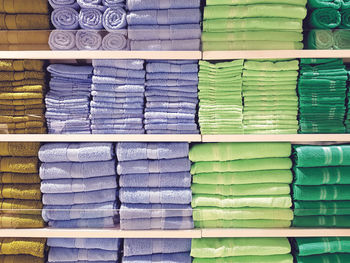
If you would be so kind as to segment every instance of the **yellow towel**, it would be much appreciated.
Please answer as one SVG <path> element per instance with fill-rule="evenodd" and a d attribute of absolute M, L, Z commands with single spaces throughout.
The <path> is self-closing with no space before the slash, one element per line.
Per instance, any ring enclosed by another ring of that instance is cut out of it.
<path fill-rule="evenodd" d="M 14 87 L 8 86 L 10 87 L 0 87 L 0 92 L 6 92 L 23 93 L 30 92 L 39 93 L 43 93 L 45 89 L 45 86 L 41 85 L 23 85 L 25 86 Z"/>
<path fill-rule="evenodd" d="M 15 214 L 20 215 L 18 214 L 35 215 L 41 215 L 43 205 L 41 201 L 25 200 L 7 199 L 3 199 L 5 200 L 0 201 L 0 213 L 5 214 L 11 214 L 9 215 Z"/>
<path fill-rule="evenodd" d="M 50 28 L 49 20 L 49 16 L 47 15 L 35 14 L 20 14 L 10 15 L 2 13 L 1 15 L 0 13 L 0 29 L 3 30 L 17 30 L 15 29 L 24 30 L 46 30 Z"/>
<path fill-rule="evenodd" d="M 23 157 L 38 156 L 38 152 L 40 147 L 40 143 L 36 142 L 0 142 L 0 156 L 21 156 Z"/>
<path fill-rule="evenodd" d="M 0 263 L 45 263 L 44 258 L 40 258 L 29 255 L 12 255 L 6 256 L 2 255 L 4 256 L 0 256 Z"/>
<path fill-rule="evenodd" d="M 19 100 L 21 99 L 11 100 L 4 100 L 0 99 L 0 105 L 32 105 L 36 105 L 41 104 L 43 103 L 42 99 L 27 99 Z"/>
<path fill-rule="evenodd" d="M 0 105 L 0 110 L 10 110 L 19 111 L 34 110 L 39 109 L 43 110 L 45 107 L 45 106 L 42 102 L 41 104 L 33 105 L 24 105 L 20 106 L 10 105 Z"/>
<path fill-rule="evenodd" d="M 28 115 L 26 116 L 0 116 L 0 123 L 4 124 L 19 123 L 27 122 L 32 121 L 39 121 L 44 122 L 45 120 L 46 119 L 42 116 L 38 115 Z M 43 126 L 38 126 L 41 127 Z M 23 128 L 25 128 L 24 126 Z"/>
<path fill-rule="evenodd" d="M 44 14 L 48 14 L 48 1 L 46 0 L 0 0 L 0 12 L 3 13 L 11 13 L 15 14 L 20 13 Z"/>
<path fill-rule="evenodd" d="M 32 174 L 11 173 L 0 173 L 0 183 L 5 184 L 33 184 L 40 183 L 41 181 L 39 175 L 34 173 Z"/>
<path fill-rule="evenodd" d="M 42 30 L 38 31 L 34 30 L 19 31 L 15 30 L 4 30 L 0 31 L 0 44 L 7 45 L 21 45 L 19 44 L 25 45 L 23 44 L 30 45 L 47 45 L 50 33 L 50 31 L 46 30 Z"/>
<path fill-rule="evenodd" d="M 4 172 L 25 173 L 30 173 L 28 174 L 34 173 L 38 173 L 38 158 L 36 157 L 1 157 L 0 160 L 0 172 Z"/>
<path fill-rule="evenodd" d="M 44 116 L 43 109 L 37 109 L 21 110 L 17 111 L 13 110 L 1 110 L 0 108 L 0 115 L 7 116 L 19 116 L 30 115 L 39 116 L 37 115 Z"/>
<path fill-rule="evenodd" d="M 41 197 L 40 184 L 4 184 L 0 186 L 1 192 L 0 197 L 2 198 L 13 199 L 34 200 L 41 200 Z"/>
<path fill-rule="evenodd" d="M 0 228 L 43 228 L 45 225 L 41 215 L 14 215 L 0 214 Z"/>
<path fill-rule="evenodd" d="M 42 93 L 30 92 L 19 93 L 5 92 L 0 92 L 1 101 L 2 100 L 6 100 L 6 99 L 10 100 L 14 100 L 33 99 L 41 99 L 43 98 L 43 94 Z"/>
<path fill-rule="evenodd" d="M 47 134 L 47 129 L 44 127 L 40 128 L 36 128 L 18 129 L 1 129 L 1 123 L 0 125 L 0 134 Z"/>
<path fill-rule="evenodd" d="M 5 81 L 1 82 L 0 80 L 0 87 L 15 87 L 27 85 L 41 85 L 45 86 L 45 80 L 43 79 L 26 79 L 28 80 L 12 81 Z"/>
<path fill-rule="evenodd" d="M 11 44 L 3 45 L 5 44 L 0 44 L 0 50 L 3 51 L 30 51 L 47 50 L 51 50 L 49 45 L 47 44 Z"/>
<path fill-rule="evenodd" d="M 4 123 L 0 123 L 2 129 L 10 129 L 8 130 L 19 129 L 36 128 L 40 128 L 44 127 L 45 123 L 42 121 L 27 121 L 29 122 L 12 123 L 8 124 Z"/>
<path fill-rule="evenodd" d="M 19 72 L 11 71 L 0 71 L 0 81 L 13 81 L 29 79 L 44 79 L 45 77 L 45 72 L 41 71 L 23 71 Z"/>
<path fill-rule="evenodd" d="M 2 238 L 1 240 L 0 255 L 16 255 L 20 254 L 27 255 L 31 255 L 35 257 L 44 258 L 46 239 L 42 238 Z"/>
<path fill-rule="evenodd" d="M 27 70 L 32 71 L 43 71 L 44 65 L 44 61 L 40 60 L 0 60 L 0 71 L 23 71 Z M 1 33 L 0 35 L 1 37 Z"/>

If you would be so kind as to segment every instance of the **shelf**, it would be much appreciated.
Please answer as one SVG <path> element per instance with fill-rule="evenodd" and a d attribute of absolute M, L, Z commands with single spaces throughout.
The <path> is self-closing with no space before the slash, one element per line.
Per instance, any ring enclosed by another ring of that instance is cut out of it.
<path fill-rule="evenodd" d="M 67 59 L 71 60 L 72 59 L 147 59 L 151 60 L 158 59 L 162 59 L 166 60 L 173 59 L 175 60 L 184 59 L 188 60 L 193 59 L 201 59 L 202 55 L 201 51 L 0 51 L 0 58 L 4 59 Z"/>
<path fill-rule="evenodd" d="M 203 60 L 221 60 L 244 59 L 256 59 L 279 58 L 350 58 L 350 50 L 261 50 L 263 51 L 257 50 L 251 51 L 206 51 L 202 52 L 203 56 Z"/>

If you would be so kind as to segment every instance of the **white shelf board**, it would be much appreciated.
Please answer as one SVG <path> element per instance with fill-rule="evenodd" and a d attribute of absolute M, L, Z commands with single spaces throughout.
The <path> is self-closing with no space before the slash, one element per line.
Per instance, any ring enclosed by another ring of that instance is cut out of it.
<path fill-rule="evenodd" d="M 136 135 L 128 134 L 106 134 L 108 135 L 100 134 L 0 134 L 0 141 L 13 142 L 201 142 L 201 135 L 195 134 L 184 135 L 182 134 L 134 134 Z"/>
<path fill-rule="evenodd" d="M 203 53 L 199 51 L 0 51 L 0 59 L 146 59 L 150 60 L 157 59 L 167 59 L 182 60 L 201 59 Z"/>
<path fill-rule="evenodd" d="M 203 54 L 203 60 L 219 60 L 242 59 L 256 59 L 279 58 L 350 58 L 350 50 L 251 50 L 249 51 L 206 51 L 202 52 Z"/>

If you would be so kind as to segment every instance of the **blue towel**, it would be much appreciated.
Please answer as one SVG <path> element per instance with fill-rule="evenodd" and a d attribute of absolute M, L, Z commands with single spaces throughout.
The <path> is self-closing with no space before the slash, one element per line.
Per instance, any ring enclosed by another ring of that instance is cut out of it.
<path fill-rule="evenodd" d="M 172 253 L 191 252 L 191 239 L 169 239 L 165 238 L 161 239 L 147 238 L 125 238 L 124 241 L 124 247 L 123 251 L 125 256 L 149 255 L 161 253 L 167 254 Z"/>
<path fill-rule="evenodd" d="M 173 103 L 185 103 L 198 104 L 198 99 L 196 98 L 181 97 L 177 97 L 171 96 L 173 97 L 167 96 L 154 96 L 150 97 L 146 97 L 147 102 L 151 102 L 168 103 L 166 102 Z"/>
<path fill-rule="evenodd" d="M 183 113 L 190 114 L 194 114 L 196 113 L 196 109 L 195 108 L 191 109 L 185 108 L 175 108 L 171 109 L 163 108 L 145 108 L 145 112 L 160 112 L 175 113 L 179 113 L 179 114 Z"/>
<path fill-rule="evenodd" d="M 95 125 L 116 124 L 141 124 L 143 123 L 143 119 L 141 118 L 129 118 L 125 119 L 93 119 L 92 118 L 91 123 Z"/>
<path fill-rule="evenodd" d="M 198 98 L 198 96 L 197 92 L 190 92 L 178 91 L 180 92 L 174 91 L 169 91 L 165 89 L 153 90 L 148 90 L 146 87 L 145 95 L 146 97 L 155 96 L 163 96 L 170 97 L 175 96 L 173 97 L 185 96 L 189 98 Z"/>
<path fill-rule="evenodd" d="M 169 63 L 163 62 L 165 63 L 155 62 L 148 62 L 146 66 L 146 71 L 149 73 L 162 73 L 160 72 L 169 73 L 197 73 L 198 71 L 198 63 L 194 64 L 175 64 Z"/>
<path fill-rule="evenodd" d="M 107 67 L 95 67 L 94 70 L 94 75 L 103 76 L 113 77 L 122 78 L 134 78 L 139 79 L 143 78 L 144 79 L 146 74 L 145 70 L 132 70 L 122 69 Z"/>
<path fill-rule="evenodd" d="M 194 8 L 199 8 L 200 6 L 200 0 L 170 0 L 166 1 L 152 0 L 127 0 L 127 6 L 129 10 L 136 10 L 157 9 L 175 9 Z"/>
<path fill-rule="evenodd" d="M 122 204 L 120 208 L 120 219 L 126 220 L 127 219 L 134 219 L 141 218 L 139 219 L 154 218 L 159 218 L 164 217 L 162 218 L 175 217 L 192 217 L 192 208 L 190 204 L 186 205 L 170 204 Z"/>
<path fill-rule="evenodd" d="M 78 260 L 80 261 L 55 261 L 55 263 L 92 263 L 91 261 L 84 261 Z M 116 263 L 116 261 L 93 261 L 93 263 L 112 263 Z M 48 263 L 52 263 L 54 262 L 48 261 L 46 262 Z"/>
<path fill-rule="evenodd" d="M 120 188 L 119 198 L 122 203 L 141 204 L 190 204 L 192 199 L 192 193 L 190 188 Z"/>
<path fill-rule="evenodd" d="M 145 130 L 144 129 L 140 130 L 136 130 L 132 129 L 126 130 L 117 129 L 113 130 L 111 129 L 109 130 L 92 130 L 92 134 L 144 134 L 145 132 Z"/>
<path fill-rule="evenodd" d="M 187 157 L 189 153 L 189 143 L 142 143 L 122 142 L 117 144 L 116 149 L 116 153 L 118 161 L 142 160 L 143 159 L 171 159 L 178 158 Z"/>
<path fill-rule="evenodd" d="M 77 10 L 81 7 L 77 4 L 76 0 L 49 0 L 49 2 L 52 7 L 53 8 L 66 7 L 70 7 L 75 9 Z"/>
<path fill-rule="evenodd" d="M 72 248 L 94 249 L 100 249 L 112 251 L 116 251 L 120 247 L 122 239 L 118 238 L 76 238 L 78 239 L 70 238 L 48 238 L 47 241 L 47 245 L 50 247 Z"/>
<path fill-rule="evenodd" d="M 114 7 L 110 7 L 104 12 L 103 17 L 103 25 L 106 30 L 110 32 L 111 32 L 125 28 L 127 25 L 127 17 L 125 9 L 121 7 L 116 6 Z"/>
<path fill-rule="evenodd" d="M 53 25 L 56 29 L 72 30 L 80 28 L 79 27 L 79 13 L 74 9 L 70 7 L 59 7 L 61 8 L 54 9 L 51 15 L 51 21 Z"/>
<path fill-rule="evenodd" d="M 199 82 L 198 81 L 198 74 L 196 73 L 147 73 L 146 79 L 149 80 L 157 80 L 155 79 L 162 80 L 172 80 L 170 79 L 177 80 L 190 80 Z"/>
<path fill-rule="evenodd" d="M 112 67 L 124 69 L 139 70 L 145 69 L 144 68 L 144 60 L 133 60 L 121 59 L 111 60 L 97 59 L 93 59 L 92 62 L 93 67 Z"/>
<path fill-rule="evenodd" d="M 173 134 L 175 133 L 174 130 L 147 130 L 147 134 Z M 197 130 L 180 130 L 176 131 L 176 134 L 199 134 L 199 131 Z"/>
<path fill-rule="evenodd" d="M 125 0 L 102 0 L 103 5 L 106 6 L 110 7 L 117 6 L 124 6 L 125 4 Z"/>
<path fill-rule="evenodd" d="M 143 116 L 143 110 L 141 109 L 115 109 L 105 108 L 107 109 L 99 108 L 101 109 L 92 108 L 91 111 L 91 117 L 111 118 L 119 118 L 123 117 L 136 118 L 142 118 Z"/>
<path fill-rule="evenodd" d="M 183 119 L 194 120 L 195 116 L 195 114 L 177 113 L 158 112 L 148 112 L 146 113 L 145 114 L 145 118 L 150 119 L 165 119 L 178 119 L 182 120 Z"/>
<path fill-rule="evenodd" d="M 133 256 L 129 257 L 123 256 L 122 262 L 129 263 L 155 263 L 153 262 L 162 263 L 191 263 L 192 259 L 190 255 L 190 252 L 186 253 L 166 254 L 157 254 L 149 255 L 137 256 Z"/>
<path fill-rule="evenodd" d="M 52 247 L 49 252 L 48 259 L 50 262 L 63 261 L 76 261 L 80 260 L 93 261 L 117 261 L 118 259 L 118 251 L 112 251 L 97 249 L 86 249 L 68 248 L 64 248 Z"/>
<path fill-rule="evenodd" d="M 164 25 L 187 24 L 191 24 L 200 23 L 201 17 L 201 13 L 198 7 L 195 9 L 177 9 L 155 10 L 150 10 L 134 11 L 130 12 L 127 16 L 127 21 L 128 25 Z"/>
<path fill-rule="evenodd" d="M 146 124 L 145 127 L 146 130 L 170 130 L 175 132 L 176 131 L 195 131 L 198 129 L 197 124 L 193 123 L 187 123 L 169 124 L 162 124 L 159 123 L 155 124 Z"/>
<path fill-rule="evenodd" d="M 86 134 L 90 134 L 90 122 L 88 121 L 79 121 L 75 120 L 67 121 L 55 121 L 47 120 L 47 124 L 49 132 L 49 134 L 64 134 L 71 133 Z"/>
<path fill-rule="evenodd" d="M 102 0 L 77 0 L 77 2 L 80 6 L 82 8 L 96 8 L 102 11 L 102 12 L 106 10 L 107 7 L 103 6 L 102 4 Z"/>
<path fill-rule="evenodd" d="M 142 78 L 137 78 L 139 79 L 133 78 L 125 78 L 107 77 L 94 75 L 92 78 L 93 82 L 93 83 L 102 84 L 111 84 L 126 85 L 124 84 L 130 85 L 128 84 L 135 85 L 143 85 L 145 82 L 146 81 Z"/>
<path fill-rule="evenodd" d="M 94 130 L 113 130 L 117 129 L 126 130 L 126 129 L 131 130 L 133 129 L 138 130 L 142 130 L 143 128 L 143 124 L 107 124 L 102 126 L 100 125 L 91 125 L 91 129 Z"/>
<path fill-rule="evenodd" d="M 109 103 L 92 101 L 90 105 L 91 105 L 91 108 L 108 108 L 123 109 L 127 108 L 134 109 L 143 109 L 144 105 L 143 103 Z"/>
<path fill-rule="evenodd" d="M 83 162 L 104 161 L 112 160 L 114 156 L 113 145 L 112 143 L 46 143 L 40 147 L 39 154 L 39 159 L 43 162 Z"/>
<path fill-rule="evenodd" d="M 78 30 L 76 34 L 76 45 L 79 50 L 99 50 L 102 44 L 102 39 L 101 32 L 92 30 Z"/>
<path fill-rule="evenodd" d="M 194 120 L 188 119 L 173 119 L 155 118 L 145 118 L 144 122 L 146 125 L 149 124 L 162 124 L 166 125 L 175 124 L 193 124 L 194 122 Z"/>
<path fill-rule="evenodd" d="M 175 103 L 167 102 L 147 102 L 146 105 L 146 109 L 158 109 L 158 108 L 170 110 L 173 109 L 196 109 L 197 104 L 196 103 L 180 102 L 173 102 Z"/>
<path fill-rule="evenodd" d="M 176 80 L 161 79 L 157 80 L 147 80 L 146 83 L 147 86 L 184 86 L 194 86 L 198 85 L 198 81 L 184 80 Z"/>
<path fill-rule="evenodd" d="M 198 93 L 198 87 L 196 86 L 169 86 L 165 87 L 159 86 L 148 86 L 145 88 L 149 91 L 155 91 L 159 92 L 164 91 L 181 92 L 186 93 L 183 95 L 187 95 L 187 93 Z"/>
<path fill-rule="evenodd" d="M 76 50 L 76 40 L 75 36 L 76 32 L 75 31 L 61 30 L 52 30 L 49 37 L 49 42 L 48 42 L 51 49 L 52 50 Z"/>
<path fill-rule="evenodd" d="M 66 79 L 67 78 L 71 78 L 79 80 L 86 80 L 91 83 L 91 79 L 93 72 L 93 67 L 91 66 L 77 66 L 62 64 L 52 64 L 47 67 L 47 71 L 51 73 L 51 74 L 55 76 L 59 76 Z"/>
<path fill-rule="evenodd" d="M 156 40 L 142 41 L 138 40 L 130 42 L 130 48 L 131 50 L 140 51 L 145 51 L 149 50 L 154 51 L 199 51 L 200 49 L 200 39 L 188 39 L 184 40 Z"/>
<path fill-rule="evenodd" d="M 161 229 L 168 230 L 189 229 L 193 229 L 194 225 L 192 217 L 172 217 L 168 218 L 154 218 L 138 219 L 134 219 L 120 220 L 120 229 L 125 230 L 142 230 Z"/>
<path fill-rule="evenodd" d="M 53 205 L 44 206 L 42 212 L 42 216 L 45 222 L 60 220 L 86 219 L 93 218 L 97 218 L 112 217 L 118 214 L 117 210 L 117 204 L 114 202 L 108 202 L 104 203 L 88 204 L 73 205 L 69 206 Z"/>
<path fill-rule="evenodd" d="M 91 114 L 90 117 L 92 119 L 97 118 L 101 119 L 105 118 L 114 119 L 112 118 L 117 119 L 134 118 L 143 118 L 143 114 L 128 113 L 120 114 L 109 114 L 102 113 L 98 114 Z"/>
<path fill-rule="evenodd" d="M 113 92 L 101 91 L 92 91 L 91 94 L 94 98 L 99 97 L 115 97 L 119 98 L 124 97 L 139 97 L 144 98 L 144 94 L 140 92 L 123 92 L 125 93 L 120 92 L 116 92 L 112 91 Z"/>
<path fill-rule="evenodd" d="M 115 225 L 114 221 L 114 217 L 106 217 L 104 218 L 84 219 L 69 220 L 55 221 L 49 221 L 48 223 L 49 227 L 58 228 L 107 228 L 114 227 Z M 87 260 L 85 259 L 80 259 L 83 260 Z"/>
<path fill-rule="evenodd" d="M 156 62 L 151 62 L 153 61 L 149 62 L 148 60 L 148 63 L 167 63 L 175 65 L 193 64 L 198 64 L 198 60 L 156 60 Z"/>
<path fill-rule="evenodd" d="M 126 92 L 130 92 L 137 93 L 135 92 L 144 93 L 145 89 L 146 88 L 142 85 L 122 85 L 104 84 L 92 84 L 91 89 L 93 91 L 100 91 L 113 92 L 117 93 L 121 92 L 125 93 Z"/>
<path fill-rule="evenodd" d="M 123 97 L 119 98 L 113 97 L 95 97 L 93 98 L 94 102 L 103 103 L 112 103 L 119 104 L 132 103 L 143 104 L 144 102 L 144 98 L 142 97 Z"/>
<path fill-rule="evenodd" d="M 80 10 L 79 17 L 79 24 L 82 29 L 92 29 L 96 30 L 103 29 L 102 20 L 103 13 L 98 9 L 94 8 L 83 8 Z"/>
<path fill-rule="evenodd" d="M 200 24 L 181 24 L 179 25 L 130 25 L 128 28 L 128 36 L 130 40 L 170 40 L 191 39 L 201 39 L 201 29 Z"/>
<path fill-rule="evenodd" d="M 112 33 L 107 33 L 109 34 L 105 35 L 102 41 L 102 49 L 105 50 L 129 50 L 130 48 L 129 42 L 127 38 L 127 32 L 123 33 L 124 32 L 119 32 L 123 30 L 116 30 Z"/>

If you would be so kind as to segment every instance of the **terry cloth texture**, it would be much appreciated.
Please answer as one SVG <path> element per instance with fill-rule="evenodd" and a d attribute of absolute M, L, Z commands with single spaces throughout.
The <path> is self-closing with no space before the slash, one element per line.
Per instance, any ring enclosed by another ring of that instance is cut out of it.
<path fill-rule="evenodd" d="M 44 222 L 41 217 L 41 212 L 42 206 L 40 188 L 40 180 L 38 172 L 38 151 L 41 143 L 29 142 L 30 143 L 15 142 L 2 142 L 0 145 L 0 156 L 1 194 L 1 211 L 0 215 L 1 219 L 0 228 L 39 228 L 44 227 Z"/>
<path fill-rule="evenodd" d="M 11 134 L 15 133 L 19 134 L 30 133 L 46 133 L 43 97 L 46 89 L 45 82 L 44 61 L 36 60 L 0 60 L 0 133 Z"/>
<path fill-rule="evenodd" d="M 190 205 L 192 196 L 190 186 L 190 162 L 188 158 L 189 148 L 188 143 L 118 143 L 116 147 L 116 153 L 118 161 L 117 172 L 121 176 L 120 181 L 121 188 L 119 197 L 121 202 L 120 219 L 120 228 L 126 230 L 169 229 L 193 229 L 192 210 Z M 143 182 L 136 182 L 131 179 L 138 177 L 148 178 Z M 165 182 L 163 178 L 168 178 L 169 180 Z M 155 252 L 150 254 L 157 254 L 162 252 Z"/>
<path fill-rule="evenodd" d="M 143 60 L 92 60 L 94 71 L 92 81 L 93 82 L 91 91 L 92 99 L 90 107 L 91 131 L 95 134 L 141 134 L 145 133 L 143 124 L 144 112 L 145 73 Z"/>
<path fill-rule="evenodd" d="M 89 117 L 90 109 L 90 96 L 93 70 L 92 66 L 80 66 L 61 64 L 52 64 L 46 69 L 51 73 L 51 77 L 49 85 L 50 89 L 45 98 L 47 110 L 45 114 L 49 133 L 59 134 L 72 133 L 87 134 L 91 133 L 90 128 L 90 121 Z"/>
<path fill-rule="evenodd" d="M 4 262 L 35 263 L 45 263 L 45 251 L 46 239 L 42 238 L 1 238 L 0 262 Z"/>
<path fill-rule="evenodd" d="M 146 88 L 145 95 L 146 99 L 145 116 L 144 122 L 146 133 L 153 134 L 194 134 L 199 133 L 196 122 L 196 109 L 198 101 L 197 95 L 198 79 L 198 61 L 181 61 L 169 60 L 167 61 L 148 61 L 146 64 Z"/>
<path fill-rule="evenodd" d="M 292 174 L 290 169 L 293 164 L 289 158 L 292 146 L 288 143 L 208 143 L 195 145 L 191 148 L 189 156 L 192 163 L 191 173 L 193 177 L 192 190 L 193 195 L 192 199 L 193 215 L 195 227 L 200 228 L 262 228 L 289 227 L 293 218 L 292 206 L 289 186 L 292 182 Z"/>
<path fill-rule="evenodd" d="M 42 180 L 40 189 L 43 194 L 43 202 L 44 206 L 42 214 L 43 219 L 47 222 L 50 227 L 71 228 L 96 228 L 113 227 L 118 216 L 117 186 L 116 169 L 114 153 L 114 147 L 112 143 L 48 143 L 41 146 L 39 153 L 39 157 L 41 161 L 40 176 Z M 68 253 L 71 257 L 69 261 L 75 261 L 76 251 L 74 250 Z"/>

